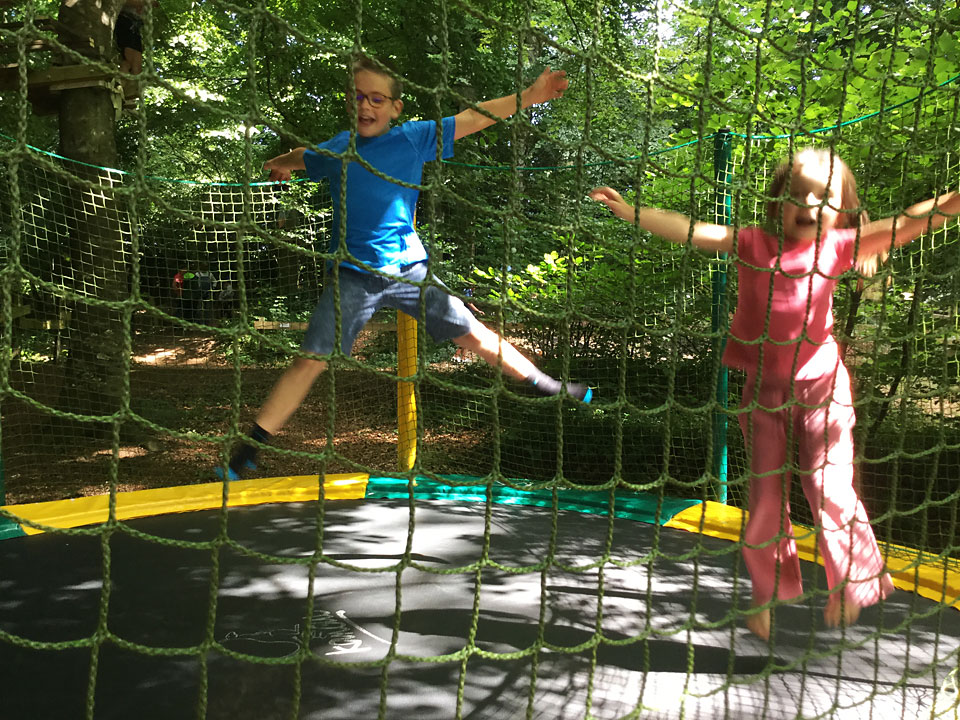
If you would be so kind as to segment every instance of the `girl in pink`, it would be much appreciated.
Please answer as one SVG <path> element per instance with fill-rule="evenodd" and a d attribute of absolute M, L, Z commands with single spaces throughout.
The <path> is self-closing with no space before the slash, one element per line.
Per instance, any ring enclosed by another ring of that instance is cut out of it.
<path fill-rule="evenodd" d="M 891 248 L 904 245 L 960 213 L 960 195 L 954 191 L 914 205 L 895 216 L 871 223 L 859 205 L 855 180 L 848 166 L 829 150 L 806 149 L 799 152 L 777 169 L 768 192 L 767 219 L 771 231 L 749 226 L 736 233 L 732 227 L 700 222 L 678 213 L 650 208 L 634 209 L 613 188 L 599 187 L 589 197 L 606 205 L 615 215 L 674 243 L 690 243 L 706 251 L 734 253 L 739 273 L 739 295 L 723 362 L 746 373 L 740 421 L 750 461 L 749 517 L 744 533 L 743 555 L 752 580 L 753 609 L 747 617 L 747 627 L 762 639 L 770 638 L 770 608 L 774 600 L 788 601 L 802 595 L 800 568 L 789 512 L 790 448 L 797 447 L 796 465 L 816 522 L 819 546 L 831 592 L 824 613 L 827 626 L 855 623 L 861 608 L 878 602 L 894 589 L 869 521 L 854 488 L 853 407 L 850 379 L 833 336 L 832 294 L 840 277 L 856 265 L 862 274 L 870 274 Z"/>

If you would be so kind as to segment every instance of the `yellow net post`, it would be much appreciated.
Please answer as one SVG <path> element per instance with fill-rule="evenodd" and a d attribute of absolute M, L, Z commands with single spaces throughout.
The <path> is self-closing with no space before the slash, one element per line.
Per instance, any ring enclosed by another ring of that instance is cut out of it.
<path fill-rule="evenodd" d="M 406 471 L 412 469 L 416 460 L 417 444 L 417 412 L 414 382 L 400 380 L 398 384 L 397 403 L 399 440 L 398 445 L 398 454 L 399 470 Z M 417 369 L 417 320 L 404 313 L 397 312 L 398 351 L 398 375 L 402 378 L 415 376 Z"/>

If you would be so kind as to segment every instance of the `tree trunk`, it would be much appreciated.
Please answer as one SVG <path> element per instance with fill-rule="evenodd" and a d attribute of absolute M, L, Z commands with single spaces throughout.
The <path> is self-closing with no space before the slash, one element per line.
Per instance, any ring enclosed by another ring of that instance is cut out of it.
<path fill-rule="evenodd" d="M 68 359 L 66 380 L 59 404 L 61 409 L 83 414 L 107 415 L 119 410 L 123 385 L 122 349 L 123 345 L 122 311 L 118 308 L 92 304 L 86 299 L 117 302 L 127 297 L 130 254 L 123 228 L 128 225 L 126 212 L 115 190 L 122 176 L 102 169 L 117 167 L 114 92 L 106 87 L 87 87 L 61 91 L 59 108 L 60 152 L 64 157 L 87 164 L 65 162 L 69 178 L 64 204 L 68 215 L 67 261 L 61 283 L 81 297 L 74 301 L 67 341 Z M 123 0 L 77 0 L 61 6 L 58 20 L 79 34 L 93 38 L 95 52 L 103 62 L 114 63 L 112 32 L 114 22 Z"/>

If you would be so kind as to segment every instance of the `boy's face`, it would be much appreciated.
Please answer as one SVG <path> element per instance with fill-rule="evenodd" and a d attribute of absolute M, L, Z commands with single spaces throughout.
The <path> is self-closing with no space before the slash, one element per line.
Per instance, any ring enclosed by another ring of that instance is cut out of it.
<path fill-rule="evenodd" d="M 790 182 L 790 195 L 794 202 L 786 201 L 783 206 L 783 228 L 785 237 L 790 240 L 802 243 L 812 242 L 817 239 L 817 231 L 824 233 L 839 226 L 841 216 L 840 209 L 842 201 L 842 171 L 839 165 L 834 165 L 832 172 L 829 163 L 823 163 L 812 160 L 795 162 Z M 817 206 L 825 200 L 826 204 L 822 207 Z"/>
<path fill-rule="evenodd" d="M 356 98 L 347 98 L 349 113 L 352 102 L 357 114 L 357 132 L 362 137 L 375 137 L 383 134 L 389 130 L 391 122 L 399 117 L 403 107 L 403 100 L 391 98 L 391 82 L 389 77 L 367 70 L 360 70 L 355 75 Z"/>

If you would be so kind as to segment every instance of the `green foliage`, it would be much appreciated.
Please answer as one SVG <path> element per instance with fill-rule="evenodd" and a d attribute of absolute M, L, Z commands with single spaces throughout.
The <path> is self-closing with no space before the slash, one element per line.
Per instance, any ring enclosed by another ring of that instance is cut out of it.
<path fill-rule="evenodd" d="M 378 332 L 365 342 L 359 343 L 354 348 L 354 357 L 370 366 L 396 372 L 397 365 L 398 343 L 396 330 Z M 454 347 L 450 342 L 434 343 L 426 333 L 419 333 L 417 344 L 418 353 L 426 367 L 436 362 L 449 361 L 454 352 Z M 384 310 L 377 313 L 373 322 L 396 323 L 396 312 Z"/>
<path fill-rule="evenodd" d="M 731 206 L 739 226 L 761 222 L 766 174 L 798 144 L 834 144 L 854 171 L 863 204 L 878 218 L 956 182 L 957 91 L 952 81 L 960 62 L 960 9 L 929 3 L 798 2 L 775 7 L 753 1 L 651 5 L 631 3 L 395 0 L 370 2 L 278 0 L 249 4 L 165 0 L 153 17 L 141 113 L 122 115 L 116 126 L 120 168 L 142 175 L 197 181 L 264 181 L 263 161 L 293 147 L 321 142 L 350 126 L 344 103 L 348 56 L 357 47 L 390 61 L 405 81 L 403 120 L 449 116 L 485 99 L 519 92 L 547 65 L 565 70 L 572 84 L 564 97 L 456 142 L 455 164 L 428 163 L 417 218 L 439 278 L 481 307 L 484 322 L 505 330 L 554 374 L 590 375 L 622 408 L 563 408 L 563 463 L 575 478 L 609 478 L 617 451 L 643 483 L 698 483 L 705 469 L 702 447 L 683 447 L 678 437 L 702 437 L 708 422 L 698 409 L 711 401 L 716 344 L 726 328 L 712 328 L 710 276 L 730 263 L 653 239 L 585 200 L 589 188 L 602 183 L 622 188 L 629 200 L 716 220 L 712 134 L 726 128 L 737 135 Z M 896 251 L 886 273 L 853 312 L 855 281 L 837 295 L 837 326 L 854 313 L 850 357 L 858 383 L 860 431 L 870 452 L 888 442 L 896 418 L 908 420 L 919 439 L 940 433 L 946 419 L 923 405 L 925 397 L 955 395 L 960 382 L 957 342 L 956 227 L 929 242 Z M 245 217 L 242 201 L 232 217 L 191 217 L 212 187 L 148 182 L 136 192 L 136 215 L 143 228 L 165 228 L 139 237 L 142 295 L 164 298 L 175 263 L 200 261 L 197 243 L 214 234 L 234 249 L 243 224 L 247 316 L 286 321 L 308 319 L 319 290 L 329 228 L 279 228 L 274 209 Z M 20 269 L 35 279 L 19 291 L 38 306 L 52 303 L 51 282 L 76 260 L 58 218 L 57 201 L 44 188 L 22 187 L 21 206 L 30 207 L 37 227 Z M 543 408 L 508 399 L 504 403 L 503 457 L 549 476 L 556 466 L 557 440 L 529 434 Z M 284 330 L 224 344 L 222 352 L 244 364 L 283 364 L 298 347 L 302 335 Z M 56 117 L 33 118 L 21 126 L 19 96 L 6 94 L 0 108 L 0 130 L 50 152 L 58 149 Z M 329 222 L 331 203 L 302 182 L 276 201 L 294 212 Z M 439 422 L 455 422 L 450 413 L 477 420 L 485 400 L 472 397 L 458 405 L 428 407 Z M 392 367 L 396 360 L 391 336 L 357 354 L 376 367 Z M 19 334 L 23 358 L 48 357 L 49 335 Z M 945 479 L 925 465 L 915 476 L 942 493 Z M 451 381 L 473 387 L 492 378 L 459 369 Z M 449 359 L 451 347 L 422 346 L 427 362 Z M 36 14 L 56 15 L 56 0 L 33 0 Z M 20 7 L 3 9 L 5 21 L 21 20 L 25 13 Z M 231 254 L 222 260 L 224 275 L 240 262 Z M 617 433 L 632 440 L 621 450 L 611 444 Z M 48 65 L 51 57 L 35 54 L 30 67 Z"/>
<path fill-rule="evenodd" d="M 275 330 L 268 335 L 250 336 L 243 336 L 234 341 L 218 343 L 218 351 L 229 363 L 237 362 L 243 366 L 270 367 L 284 367 L 288 365 L 302 343 L 304 332 L 289 330 Z"/>

